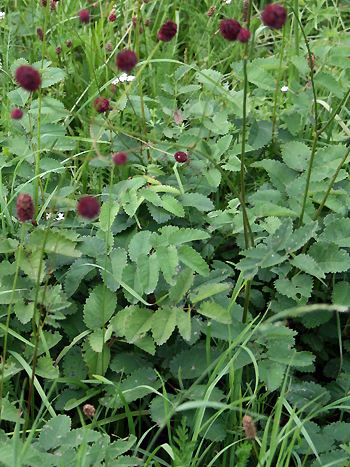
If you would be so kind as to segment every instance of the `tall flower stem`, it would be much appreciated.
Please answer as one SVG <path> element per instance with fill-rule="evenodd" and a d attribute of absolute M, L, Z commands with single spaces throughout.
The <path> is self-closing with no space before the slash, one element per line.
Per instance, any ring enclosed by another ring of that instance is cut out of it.
<path fill-rule="evenodd" d="M 245 171 L 245 158 L 246 148 L 247 126 L 247 110 L 248 86 L 248 72 L 249 46 L 249 41 L 244 45 L 243 66 L 243 76 L 244 80 L 243 97 L 243 114 L 242 125 L 241 148 L 241 155 L 240 160 L 241 164 L 240 169 L 240 199 L 242 208 L 244 235 L 246 249 L 254 245 L 254 240 L 247 213 L 246 198 Z M 250 296 L 251 282 L 247 281 L 245 288 L 245 294 L 244 309 L 242 321 L 245 323 L 247 320 Z M 249 28 L 252 8 L 252 2 L 249 0 L 247 5 L 246 16 L 247 27 Z"/>
<path fill-rule="evenodd" d="M 282 41 L 281 47 L 280 50 L 280 56 L 278 72 L 277 76 L 275 89 L 274 96 L 274 100 L 272 120 L 272 142 L 275 142 L 276 138 L 277 111 L 278 104 L 280 91 L 280 86 L 282 75 L 282 70 L 284 54 L 285 42 L 286 32 L 286 28 L 283 28 Z"/>
<path fill-rule="evenodd" d="M 307 171 L 306 182 L 303 198 L 302 205 L 301 213 L 299 219 L 299 225 L 302 225 L 304 217 L 308 195 L 309 188 L 310 184 L 313 165 L 316 153 L 317 145 L 319 137 L 322 131 L 318 131 L 319 124 L 319 120 L 316 89 L 314 79 L 313 59 L 308 39 L 303 26 L 300 20 L 298 12 L 294 7 L 290 5 L 290 7 L 296 19 L 299 26 L 304 39 L 307 50 L 309 64 L 310 70 L 310 80 L 312 89 L 313 97 L 313 108 L 314 116 L 313 135 L 313 139 L 312 148 Z"/>
<path fill-rule="evenodd" d="M 8 333 L 10 322 L 11 314 L 13 307 L 15 295 L 19 273 L 21 257 L 23 250 L 24 240 L 26 229 L 24 224 L 21 225 L 20 242 L 17 251 L 16 269 L 12 286 L 11 297 L 7 310 L 4 339 L 3 342 L 2 359 L 0 379 L 0 421 L 1 419 L 1 410 L 3 394 L 3 388 L 5 377 L 4 375 L 5 371 L 5 364 L 7 351 L 8 339 Z"/>

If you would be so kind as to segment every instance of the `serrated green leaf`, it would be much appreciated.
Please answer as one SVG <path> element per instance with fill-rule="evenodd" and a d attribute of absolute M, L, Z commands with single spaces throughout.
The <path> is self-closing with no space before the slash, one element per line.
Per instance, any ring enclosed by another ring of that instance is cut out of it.
<path fill-rule="evenodd" d="M 119 206 L 116 202 L 109 200 L 102 205 L 99 217 L 99 223 L 100 227 L 103 232 L 109 232 L 111 229 L 113 223 L 119 211 Z"/>
<path fill-rule="evenodd" d="M 263 360 L 259 362 L 259 374 L 260 378 L 266 385 L 269 391 L 274 391 L 278 389 L 282 383 L 286 369 L 285 365 L 267 360 Z"/>
<path fill-rule="evenodd" d="M 209 275 L 209 267 L 205 261 L 199 253 L 191 247 L 187 245 L 183 245 L 178 249 L 179 257 L 180 261 L 193 270 L 199 274 L 205 276 Z"/>
<path fill-rule="evenodd" d="M 130 259 L 135 262 L 137 262 L 139 256 L 143 255 L 147 255 L 150 251 L 152 247 L 151 240 L 151 231 L 140 231 L 135 234 L 130 241 L 128 250 Z"/>
<path fill-rule="evenodd" d="M 102 352 L 104 343 L 104 330 L 102 329 L 96 329 L 93 333 L 89 335 L 88 339 L 91 347 L 93 351 L 98 352 Z"/>
<path fill-rule="evenodd" d="M 339 305 L 350 306 L 350 285 L 348 282 L 344 281 L 340 281 L 335 284 L 333 289 L 332 298 L 332 303 L 335 304 Z"/>
<path fill-rule="evenodd" d="M 37 375 L 47 379 L 57 379 L 59 375 L 59 371 L 58 367 L 54 365 L 52 358 L 49 356 L 45 355 L 38 358 L 36 368 L 36 373 Z"/>
<path fill-rule="evenodd" d="M 69 433 L 71 428 L 71 420 L 69 416 L 63 415 L 58 415 L 47 422 L 41 430 L 40 435 L 38 441 L 41 448 L 46 451 L 56 448 L 61 445 L 63 437 Z"/>
<path fill-rule="evenodd" d="M 226 283 L 214 283 L 212 284 L 204 284 L 193 291 L 193 292 L 190 297 L 193 304 L 198 303 L 196 302 L 202 301 L 215 295 L 222 293 L 226 291 L 230 288 L 230 284 Z"/>
<path fill-rule="evenodd" d="M 97 285 L 92 291 L 87 299 L 85 304 L 83 313 L 84 317 L 84 321 L 86 325 L 90 329 L 94 330 L 97 328 L 102 328 L 105 324 L 112 316 L 115 310 L 117 302 L 116 297 L 111 291 L 102 285 Z"/>
<path fill-rule="evenodd" d="M 325 275 L 323 271 L 315 260 L 314 258 L 309 255 L 305 254 L 300 254 L 296 256 L 290 261 L 291 264 L 302 271 L 307 273 L 320 279 L 324 279 Z"/>
<path fill-rule="evenodd" d="M 22 324 L 26 324 L 27 323 L 31 320 L 34 314 L 34 302 L 27 303 L 23 303 L 25 302 L 21 300 L 15 303 L 14 310 L 15 314 L 17 318 Z"/>
<path fill-rule="evenodd" d="M 144 336 L 151 328 L 154 314 L 152 311 L 136 306 L 130 306 L 118 312 L 111 322 L 113 330 L 120 336 L 124 336 L 129 343 L 133 343 Z"/>
<path fill-rule="evenodd" d="M 164 307 L 157 310 L 154 314 L 154 318 L 152 321 L 152 333 L 154 340 L 158 345 L 162 345 L 169 339 L 173 332 L 176 326 L 177 314 L 177 309 L 173 307 Z"/>
<path fill-rule="evenodd" d="M 211 301 L 206 301 L 208 302 L 203 302 L 197 310 L 200 314 L 204 316 L 220 323 L 227 324 L 231 324 L 232 320 L 229 310 L 216 303 Z"/>
<path fill-rule="evenodd" d="M 156 252 L 157 257 L 160 268 L 164 276 L 164 278 L 168 284 L 172 285 L 176 282 L 173 279 L 176 273 L 177 268 L 179 259 L 178 260 L 178 255 L 176 247 L 172 245 L 167 246 L 161 246 L 157 247 Z"/>
<path fill-rule="evenodd" d="M 344 250 L 339 249 L 336 244 L 331 244 L 323 242 L 317 242 L 311 246 L 308 253 L 317 262 L 321 269 L 325 273 L 334 273 L 343 272 L 347 271 L 350 267 L 350 255 Z"/>
<path fill-rule="evenodd" d="M 303 297 L 307 299 L 311 296 L 312 289 L 313 285 L 313 279 L 308 275 L 304 274 L 300 274 L 295 276 L 290 279 L 286 278 L 280 278 L 275 281 L 275 286 L 277 291 L 282 294 L 297 301 Z"/>
<path fill-rule="evenodd" d="M 94 267 L 87 258 L 80 258 L 75 260 L 70 267 L 67 272 L 64 279 L 64 287 L 66 295 L 69 297 L 75 293 L 84 277 L 90 272 L 94 269 Z"/>
<path fill-rule="evenodd" d="M 137 262 L 137 276 L 140 283 L 145 294 L 151 294 L 155 289 L 157 285 L 159 276 L 159 266 L 158 259 L 157 255 L 154 253 L 149 256 L 143 255 L 139 256 Z"/>
<path fill-rule="evenodd" d="M 189 228 L 180 228 L 173 226 L 169 226 L 165 227 L 168 229 L 166 236 L 170 244 L 175 245 L 179 245 L 181 244 L 199 240 L 204 240 L 210 238 L 210 235 L 206 232 L 202 230 Z M 161 231 L 162 233 L 165 231 L 162 227 Z"/>
<path fill-rule="evenodd" d="M 338 219 L 331 223 L 327 224 L 325 228 L 319 237 L 319 240 L 325 242 L 334 243 L 340 247 L 350 247 L 350 218 L 341 218 L 343 219 Z"/>
<path fill-rule="evenodd" d="M 189 207 L 193 207 L 202 212 L 206 212 L 210 211 L 214 209 L 214 205 L 212 201 L 207 197 L 199 193 L 185 193 L 179 197 L 179 200 L 183 206 Z"/>
<path fill-rule="evenodd" d="M 306 168 L 310 158 L 311 152 L 310 148 L 301 142 L 295 141 L 290 141 L 282 145 L 281 149 L 283 161 L 285 162 L 287 166 L 296 171 L 303 172 Z"/>
<path fill-rule="evenodd" d="M 177 310 L 176 321 L 177 326 L 180 334 L 185 341 L 190 341 L 191 338 L 192 328 L 191 314 L 189 310 L 186 312 L 178 308 Z"/>
<path fill-rule="evenodd" d="M 178 217 L 184 217 L 185 213 L 182 205 L 177 199 L 172 196 L 168 195 L 164 195 L 162 198 L 162 208 L 169 212 Z"/>
<path fill-rule="evenodd" d="M 194 276 L 193 271 L 187 268 L 181 272 L 178 276 L 175 285 L 170 289 L 169 298 L 170 301 L 175 304 L 179 303 L 184 297 L 193 284 Z"/>

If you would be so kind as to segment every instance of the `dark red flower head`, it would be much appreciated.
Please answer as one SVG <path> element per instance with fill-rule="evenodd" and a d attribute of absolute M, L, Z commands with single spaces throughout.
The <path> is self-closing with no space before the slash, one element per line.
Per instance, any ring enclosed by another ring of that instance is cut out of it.
<path fill-rule="evenodd" d="M 119 152 L 112 155 L 112 159 L 115 165 L 123 165 L 127 163 L 128 157 L 128 156 L 126 152 Z"/>
<path fill-rule="evenodd" d="M 177 31 L 177 24 L 170 20 L 165 23 L 162 26 L 158 32 L 157 37 L 160 41 L 168 42 L 176 35 Z"/>
<path fill-rule="evenodd" d="M 244 43 L 248 42 L 251 36 L 250 30 L 243 28 L 242 27 L 237 37 L 237 40 L 242 43 Z"/>
<path fill-rule="evenodd" d="M 100 203 L 95 197 L 87 195 L 80 198 L 77 204 L 77 211 L 80 216 L 87 219 L 92 219 L 96 218 L 99 214 L 100 210 Z"/>
<path fill-rule="evenodd" d="M 174 154 L 174 156 L 175 160 L 180 163 L 184 163 L 187 162 L 188 158 L 188 154 L 184 152 L 180 151 L 179 151 Z"/>
<path fill-rule="evenodd" d="M 18 108 L 13 108 L 11 112 L 11 118 L 15 120 L 18 120 L 22 118 L 23 117 L 23 113 L 22 109 Z"/>
<path fill-rule="evenodd" d="M 71 48 L 73 44 L 72 40 L 68 39 L 65 43 L 67 48 Z"/>
<path fill-rule="evenodd" d="M 17 217 L 20 222 L 32 221 L 33 220 L 34 212 L 34 206 L 33 201 L 31 195 L 30 195 L 26 193 L 22 193 L 18 195 L 16 203 L 16 207 Z"/>
<path fill-rule="evenodd" d="M 90 19 L 90 13 L 88 9 L 81 9 L 79 13 L 79 18 L 81 23 L 85 24 L 89 23 Z"/>
<path fill-rule="evenodd" d="M 116 64 L 119 69 L 124 72 L 129 73 L 130 73 L 137 63 L 137 57 L 136 55 L 133 51 L 125 49 L 118 54 L 116 58 Z"/>
<path fill-rule="evenodd" d="M 40 41 L 43 41 L 44 37 L 44 33 L 42 28 L 38 27 L 40 28 L 37 28 L 36 33 L 37 31 L 37 35 Z"/>
<path fill-rule="evenodd" d="M 221 34 L 226 40 L 233 41 L 237 40 L 238 35 L 241 29 L 241 26 L 239 22 L 233 19 L 222 19 L 220 23 L 220 32 Z"/>
<path fill-rule="evenodd" d="M 111 22 L 115 22 L 117 18 L 116 11 L 115 9 L 112 9 L 108 17 L 108 21 Z"/>
<path fill-rule="evenodd" d="M 23 88 L 28 91 L 35 91 L 40 87 L 41 83 L 41 77 L 39 71 L 32 67 L 28 65 L 20 65 L 16 70 L 15 74 L 15 78 L 18 84 Z"/>
<path fill-rule="evenodd" d="M 270 4 L 266 6 L 261 15 L 262 22 L 267 26 L 273 29 L 281 29 L 286 22 L 287 18 L 287 11 L 282 5 L 278 4 Z"/>
<path fill-rule="evenodd" d="M 95 109 L 98 113 L 103 113 L 108 111 L 109 109 L 110 111 L 110 104 L 108 99 L 106 98 L 101 97 L 97 97 L 94 102 L 93 104 Z"/>

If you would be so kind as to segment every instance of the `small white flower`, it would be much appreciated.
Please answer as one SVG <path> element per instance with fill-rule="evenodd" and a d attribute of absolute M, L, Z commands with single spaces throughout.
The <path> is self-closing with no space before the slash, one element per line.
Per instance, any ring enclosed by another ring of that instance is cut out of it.
<path fill-rule="evenodd" d="M 0 11 L 0 20 L 3 20 L 5 17 L 6 13 L 2 11 Z"/>
<path fill-rule="evenodd" d="M 231 4 L 232 0 L 224 0 L 224 3 L 228 5 Z"/>
<path fill-rule="evenodd" d="M 59 221 L 64 220 L 65 216 L 63 212 L 59 212 L 56 217 L 56 220 Z"/>
<path fill-rule="evenodd" d="M 289 88 L 287 85 L 284 85 L 283 87 L 282 85 L 281 92 L 285 93 L 288 92 Z"/>
<path fill-rule="evenodd" d="M 46 213 L 46 217 L 45 215 L 46 219 L 47 220 L 48 220 L 52 217 L 52 213 L 50 212 Z"/>
<path fill-rule="evenodd" d="M 127 75 L 126 73 L 122 73 L 119 77 L 115 78 L 111 83 L 117 85 L 115 84 L 126 82 L 132 82 L 135 78 L 135 76 L 131 75 Z"/>

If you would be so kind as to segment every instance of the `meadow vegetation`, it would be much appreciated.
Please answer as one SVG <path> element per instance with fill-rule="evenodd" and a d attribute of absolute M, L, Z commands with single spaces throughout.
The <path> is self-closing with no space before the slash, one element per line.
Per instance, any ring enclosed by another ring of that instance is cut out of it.
<path fill-rule="evenodd" d="M 0 5 L 0 343 L 0 465 L 8 467 L 132 466 L 219 467 L 350 466 L 350 219 L 349 128 L 350 60 L 350 5 L 348 0 L 293 0 L 276 3 L 263 0 L 83 0 L 1 0 Z"/>

